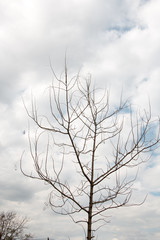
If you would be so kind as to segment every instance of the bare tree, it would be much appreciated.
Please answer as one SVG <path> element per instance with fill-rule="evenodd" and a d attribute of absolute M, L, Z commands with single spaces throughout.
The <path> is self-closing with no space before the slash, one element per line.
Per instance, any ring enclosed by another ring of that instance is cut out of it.
<path fill-rule="evenodd" d="M 24 234 L 24 232 L 25 226 L 28 221 L 28 220 L 26 217 L 22 218 L 18 217 L 16 213 L 11 211 L 9 212 L 1 212 L 0 215 L 0 240 L 13 240 L 18 238 L 19 239 L 26 239 L 26 235 L 28 239 L 32 238 L 31 234 Z"/>
<path fill-rule="evenodd" d="M 29 135 L 30 151 L 34 163 L 35 173 L 26 173 L 20 165 L 23 174 L 34 179 L 42 180 L 51 186 L 52 190 L 50 194 L 49 203 L 52 209 L 57 213 L 69 215 L 75 223 L 80 223 L 84 228 L 87 240 L 94 238 L 94 231 L 96 230 L 108 221 L 108 210 L 124 206 L 128 206 L 132 195 L 132 190 L 133 184 L 136 178 L 136 174 L 131 176 L 125 171 L 135 168 L 140 164 L 148 159 L 148 153 L 153 152 L 160 140 L 159 135 L 159 121 L 151 120 L 151 109 L 138 112 L 135 112 L 128 103 L 120 99 L 118 107 L 110 104 L 108 91 L 103 91 L 92 86 L 90 75 L 86 80 L 78 75 L 69 79 L 66 65 L 64 75 L 58 78 L 53 70 L 54 79 L 53 83 L 49 88 L 49 113 L 45 115 L 40 115 L 35 101 L 32 99 L 32 108 L 30 112 L 26 106 L 27 112 L 30 118 L 35 122 L 37 129 L 33 139 Z M 44 141 L 46 140 L 46 147 L 44 150 Z"/>

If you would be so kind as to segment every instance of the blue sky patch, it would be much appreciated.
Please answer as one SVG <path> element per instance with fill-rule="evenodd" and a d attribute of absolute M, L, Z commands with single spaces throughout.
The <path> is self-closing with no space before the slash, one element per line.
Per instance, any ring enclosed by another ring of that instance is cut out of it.
<path fill-rule="evenodd" d="M 151 195 L 158 197 L 160 197 L 160 192 L 150 192 Z"/>

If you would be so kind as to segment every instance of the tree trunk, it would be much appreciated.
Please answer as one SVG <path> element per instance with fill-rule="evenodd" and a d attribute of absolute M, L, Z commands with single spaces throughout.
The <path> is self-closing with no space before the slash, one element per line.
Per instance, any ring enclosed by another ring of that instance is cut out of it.
<path fill-rule="evenodd" d="M 87 234 L 87 240 L 90 240 L 95 237 L 93 236 L 92 235 L 92 214 L 93 200 L 93 185 L 91 182 L 90 191 L 90 197 L 89 206 L 88 219 Z"/>

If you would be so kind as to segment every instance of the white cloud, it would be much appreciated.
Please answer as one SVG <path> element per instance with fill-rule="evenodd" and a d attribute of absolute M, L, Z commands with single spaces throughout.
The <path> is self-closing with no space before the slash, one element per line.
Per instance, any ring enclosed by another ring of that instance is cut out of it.
<path fill-rule="evenodd" d="M 53 78 L 49 64 L 49 56 L 56 71 L 60 75 L 64 68 L 64 57 L 66 48 L 69 74 L 76 73 L 82 66 L 82 75 L 90 72 L 98 86 L 110 88 L 112 103 L 117 102 L 123 88 L 124 97 L 131 97 L 133 103 L 142 108 L 148 106 L 148 95 L 152 106 L 152 112 L 154 116 L 159 115 L 160 87 L 159 81 L 160 75 L 159 67 L 160 53 L 160 0 L 136 0 L 132 1 L 126 0 L 101 1 L 94 0 L 80 1 L 76 0 L 60 1 L 31 0 L 25 1 L 11 0 L 0 0 L 0 20 L 1 24 L 0 34 L 0 110 L 1 117 L 0 122 L 1 127 L 0 134 L 0 206 L 2 210 L 15 210 L 22 214 L 27 215 L 32 219 L 30 228 L 36 236 L 52 237 L 56 239 L 63 239 L 70 235 L 73 240 L 82 238 L 83 232 L 78 226 L 68 222 L 67 217 L 55 216 L 50 209 L 43 210 L 45 202 L 48 196 L 49 189 L 45 185 L 24 177 L 19 170 L 19 160 L 23 150 L 28 148 L 27 129 L 27 116 L 21 99 L 23 95 L 26 105 L 30 105 L 31 90 L 36 97 L 42 110 L 46 111 L 47 103 L 42 99 L 48 94 L 44 90 Z M 158 156 L 152 156 L 152 162 L 141 168 L 140 175 L 135 185 L 135 199 L 141 199 L 141 195 L 150 192 L 146 202 L 142 207 L 122 209 L 112 212 L 112 222 L 99 231 L 99 238 L 103 239 L 122 240 L 142 239 L 149 240 L 149 239 L 158 240 L 160 235 L 159 228 L 159 196 L 155 194 L 160 191 L 160 186 L 158 180 L 160 168 Z M 27 159 L 27 166 L 31 166 Z M 25 129 L 26 134 L 22 134 Z"/>

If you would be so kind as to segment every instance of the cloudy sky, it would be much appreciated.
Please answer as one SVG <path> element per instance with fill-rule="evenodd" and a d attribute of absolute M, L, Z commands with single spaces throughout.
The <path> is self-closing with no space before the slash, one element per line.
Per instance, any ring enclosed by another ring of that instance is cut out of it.
<path fill-rule="evenodd" d="M 55 214 L 46 206 L 49 190 L 48 186 L 23 176 L 19 168 L 19 160 L 23 151 L 28 149 L 28 118 L 23 106 L 22 97 L 28 105 L 32 92 L 42 104 L 44 89 L 51 83 L 53 77 L 50 69 L 49 58 L 56 72 L 60 74 L 64 68 L 64 57 L 67 49 L 68 68 L 71 73 L 77 73 L 80 69 L 85 74 L 91 73 L 93 82 L 102 87 L 110 89 L 111 96 L 116 102 L 122 88 L 124 99 L 129 97 L 136 106 L 144 108 L 148 105 L 148 96 L 151 104 L 153 116 L 160 115 L 160 22 L 160 0 L 67 0 L 4 0 L 0 0 L 0 127 L 0 211 L 13 210 L 30 218 L 29 230 L 36 237 L 51 237 L 57 240 L 62 240 L 70 238 L 74 240 L 83 239 L 83 232 L 79 226 L 73 224 L 70 219 Z M 138 197 L 148 194 L 146 202 L 140 207 L 125 208 L 111 212 L 111 222 L 99 231 L 99 239 L 104 240 L 155 240 L 160 239 L 160 183 L 159 179 L 160 171 L 159 149 L 151 159 L 152 164 L 143 165 L 136 183 Z M 28 159 L 24 156 L 25 166 L 27 166 Z"/>

